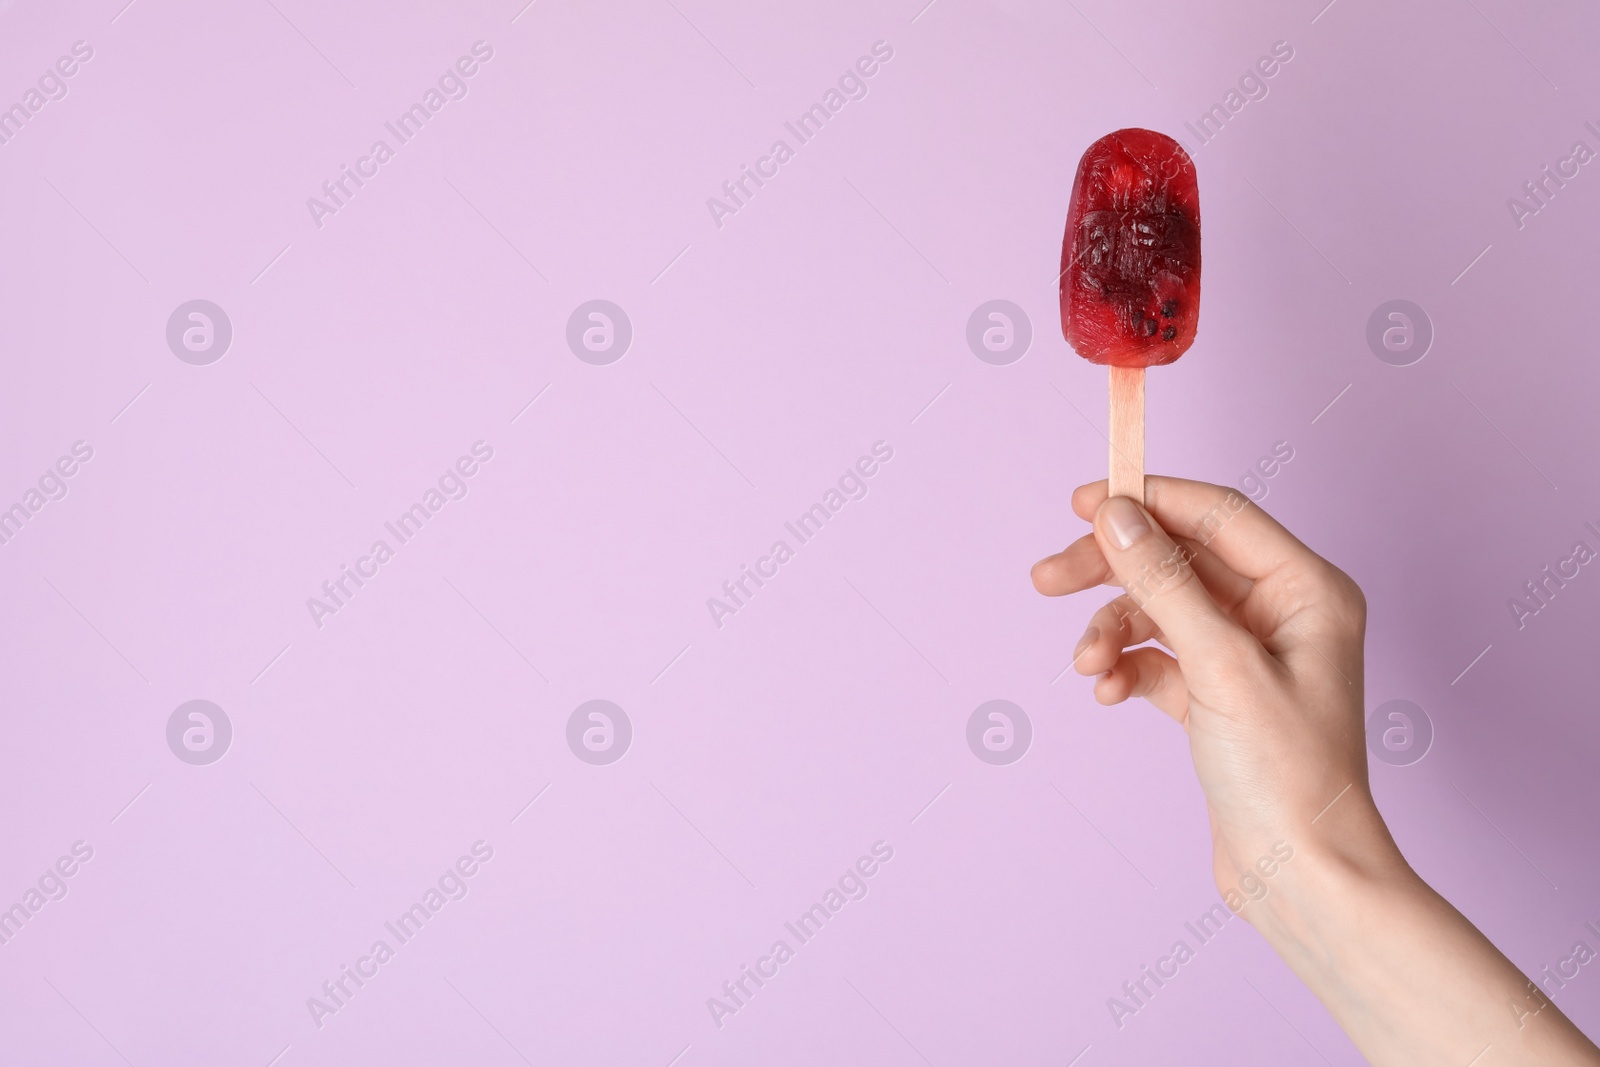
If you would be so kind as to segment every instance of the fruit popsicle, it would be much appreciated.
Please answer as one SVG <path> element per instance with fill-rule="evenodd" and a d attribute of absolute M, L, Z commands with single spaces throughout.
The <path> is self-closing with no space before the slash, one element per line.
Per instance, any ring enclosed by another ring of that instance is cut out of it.
<path fill-rule="evenodd" d="M 1064 337 L 1079 355 L 1091 362 L 1110 366 L 1111 408 L 1111 493 L 1143 500 L 1143 368 L 1172 363 L 1192 345 L 1197 330 L 1200 292 L 1200 229 L 1198 189 L 1193 163 L 1182 147 L 1169 136 L 1131 127 L 1100 138 L 1085 151 L 1076 173 L 1063 243 L 1060 301 Z"/>

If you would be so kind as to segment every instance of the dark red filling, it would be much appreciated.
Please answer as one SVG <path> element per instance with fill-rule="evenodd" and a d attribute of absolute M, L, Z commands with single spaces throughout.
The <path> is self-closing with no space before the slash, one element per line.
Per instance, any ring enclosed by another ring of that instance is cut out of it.
<path fill-rule="evenodd" d="M 1200 287 L 1200 231 L 1198 191 L 1193 163 L 1179 144 L 1161 133 L 1129 128 L 1102 137 L 1084 153 L 1075 178 L 1063 247 L 1060 301 L 1064 336 L 1078 354 L 1094 363 L 1128 367 L 1146 367 L 1172 363 L 1193 344 L 1198 322 Z"/>

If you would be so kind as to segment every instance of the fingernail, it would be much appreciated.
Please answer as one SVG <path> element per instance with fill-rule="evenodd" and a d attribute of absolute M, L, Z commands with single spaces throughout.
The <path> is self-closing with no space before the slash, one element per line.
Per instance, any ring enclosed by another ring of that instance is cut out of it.
<path fill-rule="evenodd" d="M 1097 640 L 1100 635 L 1100 631 L 1098 627 L 1090 627 L 1086 631 L 1075 648 L 1073 659 L 1076 660 Z"/>
<path fill-rule="evenodd" d="M 1110 497 L 1102 508 L 1101 514 L 1114 540 L 1120 549 L 1128 549 L 1150 531 L 1139 508 L 1127 497 Z"/>

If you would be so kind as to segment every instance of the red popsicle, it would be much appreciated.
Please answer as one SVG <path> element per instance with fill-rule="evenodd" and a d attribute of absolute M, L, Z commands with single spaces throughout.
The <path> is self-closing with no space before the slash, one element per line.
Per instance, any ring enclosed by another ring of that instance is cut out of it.
<path fill-rule="evenodd" d="M 1144 368 L 1172 363 L 1193 344 L 1198 322 L 1200 287 L 1200 227 L 1198 190 L 1194 166 L 1185 150 L 1169 136 L 1131 127 L 1100 138 L 1083 154 L 1075 178 L 1063 243 L 1060 303 L 1064 336 L 1082 358 L 1110 367 L 1111 419 L 1111 493 L 1143 500 L 1143 402 Z"/>

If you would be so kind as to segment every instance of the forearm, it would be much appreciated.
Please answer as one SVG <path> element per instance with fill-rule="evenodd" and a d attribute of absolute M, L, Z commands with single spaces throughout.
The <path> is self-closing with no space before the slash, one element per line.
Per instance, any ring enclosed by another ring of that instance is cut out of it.
<path fill-rule="evenodd" d="M 1298 848 L 1294 863 L 1283 869 L 1270 896 L 1243 912 L 1321 1000 L 1370 1062 L 1380 1067 L 1430 1065 L 1600 1065 L 1594 1045 L 1474 926 L 1409 868 L 1385 833 L 1357 851 L 1316 845 Z"/>

